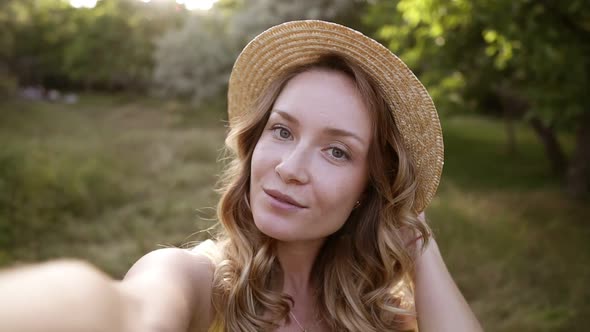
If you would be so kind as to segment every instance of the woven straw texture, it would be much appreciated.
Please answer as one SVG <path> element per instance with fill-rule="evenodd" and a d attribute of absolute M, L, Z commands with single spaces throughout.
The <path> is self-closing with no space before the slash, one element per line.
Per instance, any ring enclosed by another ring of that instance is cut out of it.
<path fill-rule="evenodd" d="M 289 68 L 313 62 L 325 53 L 338 54 L 360 65 L 377 83 L 392 111 L 397 126 L 403 137 L 404 142 L 417 169 L 418 187 L 415 207 L 417 211 L 423 211 L 433 198 L 439 183 L 443 165 L 443 141 L 441 128 L 437 112 L 431 98 L 425 88 L 407 66 L 396 56 L 381 44 L 359 32 L 338 24 L 315 20 L 304 20 L 284 23 L 270 28 L 253 39 L 242 51 L 235 63 L 229 80 L 228 101 L 228 115 L 231 126 L 231 120 L 243 112 L 248 112 L 261 92 L 265 90 L 271 82 Z"/>

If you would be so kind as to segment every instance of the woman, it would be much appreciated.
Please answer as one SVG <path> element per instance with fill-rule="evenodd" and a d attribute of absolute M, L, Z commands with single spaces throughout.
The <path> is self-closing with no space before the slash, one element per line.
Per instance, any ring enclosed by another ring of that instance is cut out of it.
<path fill-rule="evenodd" d="M 421 331 L 481 331 L 481 327 L 450 276 L 421 213 L 432 199 L 442 173 L 442 137 L 436 111 L 426 90 L 404 64 L 380 44 L 347 27 L 320 21 L 297 21 L 276 26 L 260 34 L 244 49 L 233 68 L 228 92 L 230 129 L 226 143 L 233 160 L 222 177 L 222 196 L 217 210 L 221 228 L 217 241 L 207 241 L 192 250 L 164 249 L 147 254 L 130 269 L 123 281 L 113 281 L 83 262 L 59 262 L 5 273 L 0 276 L 0 331 L 41 331 L 404 331 L 418 326 Z M 38 299 L 23 305 L 29 295 Z"/>

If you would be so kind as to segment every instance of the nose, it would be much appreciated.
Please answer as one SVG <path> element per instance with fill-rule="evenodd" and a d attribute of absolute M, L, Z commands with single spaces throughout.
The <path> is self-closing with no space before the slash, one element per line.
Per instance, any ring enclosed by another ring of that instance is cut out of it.
<path fill-rule="evenodd" d="M 280 163 L 275 168 L 275 170 L 284 183 L 291 183 L 304 184 L 310 181 L 310 175 L 308 171 L 309 161 L 308 163 L 307 153 L 303 147 L 297 147 L 289 153 L 285 153 Z"/>

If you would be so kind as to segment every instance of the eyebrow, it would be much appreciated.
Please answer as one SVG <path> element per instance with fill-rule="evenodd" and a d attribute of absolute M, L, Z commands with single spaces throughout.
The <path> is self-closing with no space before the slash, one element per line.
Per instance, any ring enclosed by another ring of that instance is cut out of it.
<path fill-rule="evenodd" d="M 342 129 L 330 127 L 327 127 L 323 130 L 327 133 L 332 136 L 337 136 L 350 137 L 355 139 L 362 144 L 365 144 L 364 140 L 357 135 L 349 131 Z M 293 116 L 286 111 L 274 109 L 271 113 L 275 113 L 284 118 L 288 121 L 299 125 L 299 121 Z"/>

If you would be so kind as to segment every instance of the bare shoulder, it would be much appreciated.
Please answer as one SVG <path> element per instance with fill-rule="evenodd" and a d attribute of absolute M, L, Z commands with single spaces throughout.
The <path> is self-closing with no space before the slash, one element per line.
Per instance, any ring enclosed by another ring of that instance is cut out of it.
<path fill-rule="evenodd" d="M 215 267 L 212 259 L 208 256 L 204 250 L 197 249 L 205 246 L 206 242 L 192 249 L 170 248 L 157 249 L 141 257 L 131 268 L 124 277 L 124 281 L 135 278 L 139 276 L 146 277 L 150 275 L 165 275 L 175 278 L 185 278 L 192 281 L 207 280 L 212 276 Z"/>
<path fill-rule="evenodd" d="M 206 330 L 211 320 L 211 291 L 215 264 L 202 248 L 206 246 L 211 246 L 211 241 L 207 241 L 191 250 L 176 248 L 168 248 L 155 250 L 145 255 L 134 264 L 118 286 L 133 299 L 139 312 L 135 317 L 141 317 L 138 325 L 149 331 L 171 331 Z"/>

